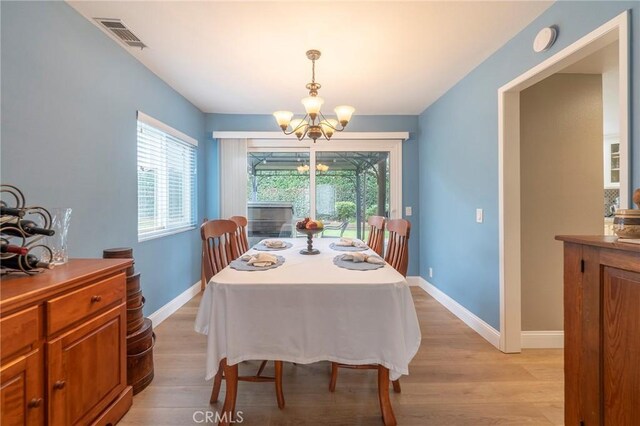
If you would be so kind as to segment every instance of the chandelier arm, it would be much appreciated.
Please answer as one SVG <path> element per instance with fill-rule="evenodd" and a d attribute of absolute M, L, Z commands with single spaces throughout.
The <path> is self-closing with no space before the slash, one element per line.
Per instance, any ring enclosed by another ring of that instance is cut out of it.
<path fill-rule="evenodd" d="M 297 130 L 304 126 L 309 127 L 309 123 L 308 123 L 307 119 L 309 116 L 308 114 L 304 114 L 306 115 L 302 118 L 302 122 L 300 124 L 295 130 Z"/>
<path fill-rule="evenodd" d="M 296 131 L 305 126 L 308 128 L 309 125 L 307 121 L 308 114 L 305 114 L 305 115 L 303 118 L 301 123 L 295 128 L 291 130 L 293 131 L 287 132 L 286 129 L 282 131 L 286 135 L 290 135 L 295 133 Z"/>
<path fill-rule="evenodd" d="M 320 126 L 320 130 L 325 139 L 328 141 L 332 138 L 328 136 L 327 135 L 322 127 L 323 126 Z"/>
<path fill-rule="evenodd" d="M 324 121 L 326 122 L 325 125 L 327 125 L 327 126 L 335 129 L 330 123 L 328 120 L 320 110 L 319 112 L 319 116 L 320 114 L 321 118 L 320 122 Z"/>
<path fill-rule="evenodd" d="M 298 138 L 299 141 L 303 140 L 306 136 L 308 132 L 309 128 L 309 126 L 307 125 L 305 130 L 303 134 L 299 137 Z"/>
<path fill-rule="evenodd" d="M 323 113 L 320 111 L 319 113 L 322 118 L 322 121 L 325 121 L 325 125 L 331 128 L 336 131 L 340 132 L 344 130 L 345 130 L 346 127 L 344 126 L 340 127 L 336 127 L 330 124 L 329 120 L 325 117 Z"/>

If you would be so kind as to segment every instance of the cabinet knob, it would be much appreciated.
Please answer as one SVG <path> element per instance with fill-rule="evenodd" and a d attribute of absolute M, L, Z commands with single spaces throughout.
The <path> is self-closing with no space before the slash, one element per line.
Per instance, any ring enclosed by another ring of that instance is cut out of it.
<path fill-rule="evenodd" d="M 94 295 L 93 297 L 92 295 L 91 302 L 93 303 L 100 302 L 102 299 L 103 298 L 99 295 Z"/>
<path fill-rule="evenodd" d="M 64 388 L 66 384 L 66 381 L 64 380 L 59 380 L 54 383 L 53 387 L 55 390 L 59 390 Z"/>
<path fill-rule="evenodd" d="M 43 401 L 43 399 L 41 398 L 34 398 L 30 400 L 27 405 L 28 408 L 35 408 L 40 407 Z"/>

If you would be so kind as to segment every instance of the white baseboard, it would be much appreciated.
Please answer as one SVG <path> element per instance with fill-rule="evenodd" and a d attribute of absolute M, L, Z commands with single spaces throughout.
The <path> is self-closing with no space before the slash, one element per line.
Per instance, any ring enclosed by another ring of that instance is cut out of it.
<path fill-rule="evenodd" d="M 499 349 L 500 334 L 497 330 L 454 300 L 442 291 L 425 280 L 421 277 L 409 277 L 417 280 L 420 287 L 467 325 L 494 346 Z"/>
<path fill-rule="evenodd" d="M 561 330 L 557 331 L 521 331 L 521 344 L 522 348 L 564 348 L 564 332 Z"/>
<path fill-rule="evenodd" d="M 411 286 L 420 286 L 420 280 L 423 279 L 419 276 L 407 276 L 406 279 L 410 287 Z"/>
<path fill-rule="evenodd" d="M 199 281 L 193 285 L 175 298 L 147 317 L 152 320 L 152 324 L 154 328 L 157 326 L 175 312 L 199 293 L 200 291 L 201 282 Z"/>

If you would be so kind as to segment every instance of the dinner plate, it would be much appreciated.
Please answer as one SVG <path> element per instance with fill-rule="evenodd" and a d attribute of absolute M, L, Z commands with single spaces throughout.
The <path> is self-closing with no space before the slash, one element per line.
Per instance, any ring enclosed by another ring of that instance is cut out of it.
<path fill-rule="evenodd" d="M 229 266 L 234 269 L 241 271 L 262 271 L 267 270 L 274 269 L 280 266 L 285 262 L 285 258 L 281 256 L 276 256 L 277 262 L 269 266 L 262 267 L 250 265 L 245 261 L 241 260 L 240 258 L 236 259 L 229 263 Z"/>
<path fill-rule="evenodd" d="M 335 257 L 333 261 L 335 265 L 341 268 L 352 270 L 368 271 L 383 268 L 386 264 L 374 264 L 366 262 L 355 262 L 348 260 L 344 260 L 342 257 L 346 255 L 339 255 Z"/>
<path fill-rule="evenodd" d="M 368 248 L 365 244 L 363 247 L 349 246 L 342 246 L 338 245 L 335 243 L 330 243 L 330 248 L 337 251 L 352 252 L 364 251 L 368 250 Z"/>
<path fill-rule="evenodd" d="M 290 242 L 284 242 L 284 246 L 282 247 L 268 247 L 261 241 L 252 248 L 258 251 L 279 251 L 288 249 L 292 247 L 294 245 Z"/>

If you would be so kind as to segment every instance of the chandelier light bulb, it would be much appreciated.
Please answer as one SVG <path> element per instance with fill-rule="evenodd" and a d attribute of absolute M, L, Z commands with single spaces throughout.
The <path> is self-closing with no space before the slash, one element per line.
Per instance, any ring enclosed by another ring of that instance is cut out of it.
<path fill-rule="evenodd" d="M 338 126 L 338 121 L 335 119 L 328 119 L 320 122 L 320 125 L 325 134 L 327 138 L 331 138 Z"/>
<path fill-rule="evenodd" d="M 293 112 L 287 111 L 277 111 L 273 113 L 273 114 L 279 126 L 284 130 L 287 128 L 293 116 Z"/>
<path fill-rule="evenodd" d="M 346 126 L 347 124 L 350 120 L 355 110 L 352 106 L 344 105 L 340 106 L 337 106 L 334 110 L 338 119 L 338 120 L 342 126 Z"/>
<path fill-rule="evenodd" d="M 307 113 L 313 120 L 320 111 L 322 105 L 323 105 L 324 101 L 321 97 L 315 96 L 310 96 L 302 99 L 302 103 L 304 106 Z"/>
<path fill-rule="evenodd" d="M 327 172 L 329 170 L 329 166 L 325 165 L 321 163 L 318 163 L 316 166 L 316 170 L 322 172 Z"/>
<path fill-rule="evenodd" d="M 290 121 L 291 132 L 292 131 L 293 132 L 299 137 L 305 132 L 307 125 L 306 121 L 302 119 L 294 119 Z"/>

